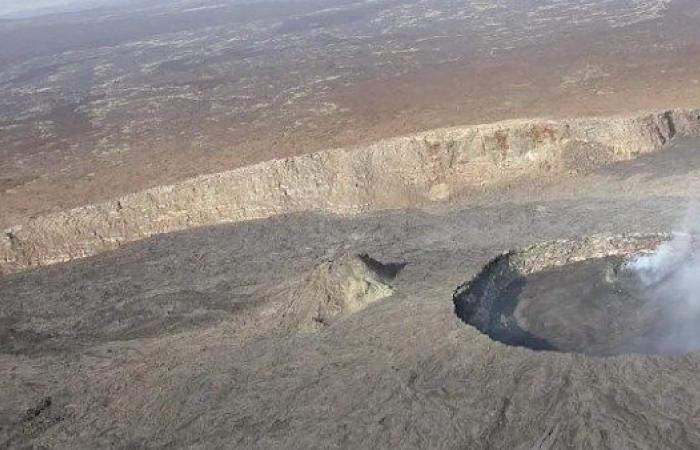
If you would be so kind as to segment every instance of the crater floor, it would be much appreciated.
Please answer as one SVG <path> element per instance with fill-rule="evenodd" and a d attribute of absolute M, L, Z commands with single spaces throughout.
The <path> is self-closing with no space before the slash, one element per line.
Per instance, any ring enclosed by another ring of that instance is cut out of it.
<path fill-rule="evenodd" d="M 598 234 L 668 231 L 681 222 L 700 185 L 700 139 L 675 140 L 668 149 L 628 162 L 554 180 L 524 180 L 417 210 L 398 210 L 352 218 L 304 214 L 193 230 L 148 239 L 102 255 L 0 279 L 0 445 L 75 448 L 146 446 L 221 448 L 681 448 L 699 448 L 700 353 L 692 352 L 683 356 L 625 355 L 606 358 L 559 352 L 538 352 L 497 342 L 461 321 L 453 312 L 452 295 L 456 287 L 473 276 L 497 253 L 539 242 Z M 325 291 L 366 299 L 361 309 L 332 315 L 332 320 L 306 331 L 284 326 L 281 319 L 295 294 L 310 276 Z M 319 277 L 346 254 L 368 255 L 371 270 L 350 264 Z M 379 263 L 401 268 L 391 279 L 382 277 Z M 351 288 L 344 288 L 345 273 L 353 273 Z"/>
<path fill-rule="evenodd" d="M 692 299 L 678 292 L 678 279 L 673 275 L 651 286 L 644 285 L 635 273 L 622 267 L 628 259 L 619 255 L 588 259 L 539 271 L 507 281 L 497 290 L 487 327 L 482 329 L 490 338 L 507 345 L 519 346 L 535 350 L 581 353 L 598 356 L 630 354 L 684 354 L 700 348 L 700 335 L 695 332 L 699 318 Z"/>
<path fill-rule="evenodd" d="M 632 353 L 655 353 L 664 340 L 664 328 L 660 319 L 664 298 L 652 291 L 643 289 L 635 285 L 623 285 L 605 280 L 612 265 L 619 265 L 621 258 L 607 257 L 583 261 L 533 274 L 515 281 L 510 285 L 501 300 L 504 304 L 514 303 L 513 314 L 521 327 L 549 343 L 552 350 L 577 352 L 601 355 Z"/>

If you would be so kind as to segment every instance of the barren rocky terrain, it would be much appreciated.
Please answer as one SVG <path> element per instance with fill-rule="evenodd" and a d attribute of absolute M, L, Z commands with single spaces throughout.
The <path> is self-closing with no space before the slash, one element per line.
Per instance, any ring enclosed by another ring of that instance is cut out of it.
<path fill-rule="evenodd" d="M 359 214 L 378 210 L 420 205 L 511 182 L 522 177 L 550 177 L 565 173 L 584 173 L 606 163 L 627 160 L 661 149 L 673 138 L 695 136 L 700 133 L 700 109 L 642 113 L 626 116 L 564 121 L 524 120 L 469 127 L 443 129 L 379 142 L 362 149 L 328 151 L 268 162 L 231 171 L 191 179 L 178 184 L 162 186 L 102 203 L 30 219 L 5 230 L 0 239 L 0 274 L 96 254 L 151 235 L 207 225 L 269 217 L 280 214 L 307 211 L 344 214 Z"/>
<path fill-rule="evenodd" d="M 697 138 L 675 138 L 660 150 L 631 160 L 595 168 L 585 174 L 525 179 L 416 209 L 376 212 L 352 218 L 308 212 L 190 230 L 149 238 L 100 255 L 5 277 L 0 282 L 3 331 L 0 364 L 1 441 L 12 447 L 29 445 L 59 448 L 152 446 L 214 448 L 396 448 L 695 448 L 700 442 L 697 374 L 700 364 L 697 353 L 674 356 L 624 355 L 606 358 L 512 347 L 495 341 L 460 320 L 454 311 L 453 292 L 506 249 L 557 239 L 603 234 L 667 232 L 680 222 L 700 186 L 700 156 Z"/>
<path fill-rule="evenodd" d="M 555 0 L 501 1 L 341 1 L 313 0 L 283 1 L 181 0 L 137 3 L 131 6 L 0 22 L 0 195 L 0 227 L 10 226 L 22 218 L 106 200 L 143 189 L 272 159 L 337 147 L 363 146 L 380 139 L 443 127 L 527 117 L 573 117 L 697 106 L 700 102 L 697 69 L 700 58 L 699 4 L 693 0 L 597 0 L 570 2 Z"/>
<path fill-rule="evenodd" d="M 249 448 L 690 449 L 700 447 L 700 336 L 696 331 L 670 350 L 654 340 L 694 327 L 699 312 L 653 320 L 667 297 L 625 289 L 619 270 L 623 260 L 656 251 L 682 224 L 695 223 L 700 179 L 699 5 L 689 0 L 490 1 L 248 1 L 181 0 L 132 3 L 0 21 L 0 66 L 0 407 L 0 448 Z M 625 332 L 641 340 L 629 346 Z"/>

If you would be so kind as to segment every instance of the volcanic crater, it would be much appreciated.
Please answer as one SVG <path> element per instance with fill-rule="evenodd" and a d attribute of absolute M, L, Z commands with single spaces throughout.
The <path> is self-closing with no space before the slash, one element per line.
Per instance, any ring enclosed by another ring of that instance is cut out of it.
<path fill-rule="evenodd" d="M 700 345 L 690 332 L 699 315 L 684 308 L 685 296 L 677 286 L 684 261 L 675 261 L 676 267 L 651 282 L 646 274 L 634 269 L 634 261 L 656 254 L 669 236 L 662 234 L 628 234 L 613 236 L 593 236 L 581 239 L 552 241 L 510 251 L 494 258 L 472 279 L 457 289 L 453 297 L 455 312 L 460 318 L 494 340 L 510 346 L 526 347 L 533 350 L 568 352 L 600 356 L 627 354 L 680 354 L 696 350 Z"/>
<path fill-rule="evenodd" d="M 559 121 L 535 119 L 441 130 L 381 142 L 363 149 L 338 149 L 202 177 L 97 204 L 28 219 L 0 233 L 0 370 L 11 375 L 0 379 L 0 445 L 93 448 L 123 442 L 149 446 L 198 446 L 206 437 L 210 447 L 309 448 L 321 442 L 342 448 L 423 448 L 427 446 L 477 448 L 697 448 L 697 403 L 700 337 L 693 326 L 700 318 L 685 302 L 700 265 L 684 240 L 668 234 L 629 233 L 677 229 L 700 187 L 700 110 L 674 110 L 620 117 Z M 671 268 L 649 282 L 631 269 L 636 261 L 650 262 L 671 248 Z M 555 129 L 557 138 L 541 140 L 531 130 Z"/>

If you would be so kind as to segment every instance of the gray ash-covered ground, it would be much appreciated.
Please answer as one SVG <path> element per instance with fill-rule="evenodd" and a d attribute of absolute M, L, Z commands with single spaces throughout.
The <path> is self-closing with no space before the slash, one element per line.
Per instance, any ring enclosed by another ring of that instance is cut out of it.
<path fill-rule="evenodd" d="M 91 258 L 0 279 L 0 444 L 11 447 L 88 448 L 152 446 L 206 448 L 694 448 L 700 447 L 700 354 L 668 355 L 625 355 L 603 358 L 576 353 L 535 351 L 498 343 L 454 315 L 453 291 L 502 251 L 556 239 L 615 233 L 669 231 L 683 219 L 689 199 L 700 190 L 700 140 L 677 141 L 668 149 L 633 161 L 554 181 L 525 180 L 420 210 L 398 210 L 352 218 L 299 215 L 193 230 L 157 237 Z M 316 327 L 292 327 L 284 319 L 289 311 L 302 311 L 301 320 L 323 318 Z M 291 308 L 304 298 L 302 292 L 315 302 L 310 309 Z M 302 288 L 309 279 L 319 286 L 312 296 Z M 394 267 L 393 277 L 381 277 L 382 267 Z"/>

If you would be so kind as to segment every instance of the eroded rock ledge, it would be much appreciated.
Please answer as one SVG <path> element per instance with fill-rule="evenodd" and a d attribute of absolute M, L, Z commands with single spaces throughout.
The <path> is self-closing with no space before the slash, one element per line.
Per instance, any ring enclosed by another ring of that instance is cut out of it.
<path fill-rule="evenodd" d="M 624 116 L 563 120 L 521 120 L 482 125 L 440 129 L 381 141 L 361 149 L 337 149 L 263 163 L 225 172 L 197 177 L 177 184 L 153 188 L 111 201 L 26 220 L 0 234 L 0 275 L 93 255 L 148 236 L 201 226 L 263 218 L 279 214 L 307 211 L 342 214 L 355 214 L 375 210 L 404 207 L 441 199 L 469 188 L 511 180 L 521 175 L 543 171 L 577 170 L 586 165 L 625 160 L 660 149 L 675 135 L 700 135 L 700 109 L 665 111 Z"/>

